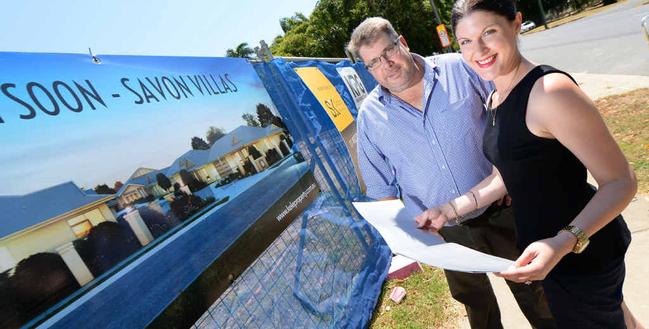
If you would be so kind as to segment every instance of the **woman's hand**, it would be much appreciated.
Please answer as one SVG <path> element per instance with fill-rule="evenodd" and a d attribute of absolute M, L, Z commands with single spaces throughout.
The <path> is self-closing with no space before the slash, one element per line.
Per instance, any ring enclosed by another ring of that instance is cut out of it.
<path fill-rule="evenodd" d="M 445 211 L 442 209 L 444 205 L 443 206 L 431 208 L 425 211 L 419 215 L 415 217 L 417 228 L 428 230 L 435 233 L 439 231 L 444 225 L 448 221 L 448 217 L 445 215 Z"/>
<path fill-rule="evenodd" d="M 543 280 L 562 258 L 571 251 L 576 242 L 576 238 L 569 232 L 562 231 L 554 237 L 537 241 L 532 243 L 525 249 L 521 255 L 508 270 L 496 274 L 496 275 L 515 282 L 528 282 L 532 281 Z"/>

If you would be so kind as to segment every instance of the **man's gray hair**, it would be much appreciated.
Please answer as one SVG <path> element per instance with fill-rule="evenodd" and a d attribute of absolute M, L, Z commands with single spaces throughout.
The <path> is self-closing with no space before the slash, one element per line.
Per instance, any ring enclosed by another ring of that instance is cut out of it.
<path fill-rule="evenodd" d="M 358 52 L 361 47 L 373 44 L 376 41 L 383 35 L 387 35 L 390 39 L 395 40 L 400 36 L 395 30 L 389 21 L 381 17 L 371 17 L 366 19 L 358 26 L 354 30 L 351 36 L 351 39 L 347 46 L 348 51 L 354 56 L 360 58 Z"/>

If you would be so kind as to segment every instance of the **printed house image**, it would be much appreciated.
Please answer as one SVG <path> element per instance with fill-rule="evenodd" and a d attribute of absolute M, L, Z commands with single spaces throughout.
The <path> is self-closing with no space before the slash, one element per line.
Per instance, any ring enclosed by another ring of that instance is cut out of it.
<path fill-rule="evenodd" d="M 158 185 L 156 176 L 161 173 L 168 177 L 172 186 L 177 183 L 182 186 L 187 185 L 182 180 L 180 172 L 185 169 L 196 180 L 208 184 L 215 182 L 234 174 L 238 174 L 243 176 L 260 172 L 269 167 L 269 162 L 285 157 L 290 153 L 290 143 L 283 130 L 273 125 L 261 128 L 242 125 L 220 138 L 207 150 L 190 150 L 179 157 L 168 167 L 162 169 L 140 168 L 133 173 L 116 194 L 121 208 L 145 200 L 150 197 L 157 198 L 169 193 Z M 277 159 L 270 155 L 275 154 Z"/>
<path fill-rule="evenodd" d="M 114 213 L 106 205 L 116 197 L 112 195 L 89 194 L 83 191 L 71 181 L 24 195 L 14 196 L 0 196 L 0 216 L 2 225 L 0 225 L 0 273 L 12 268 L 22 260 L 33 254 L 45 251 L 55 252 L 63 246 L 70 244 L 75 240 L 88 234 L 91 228 L 105 221 L 116 221 Z"/>
<path fill-rule="evenodd" d="M 143 200 L 150 196 L 158 197 L 168 193 L 157 184 L 156 176 L 160 173 L 165 173 L 167 168 L 160 170 L 145 168 L 138 168 L 116 193 L 118 203 L 121 208 L 125 208 L 127 205 L 135 203 L 139 200 Z"/>
<path fill-rule="evenodd" d="M 114 195 L 98 194 L 91 190 L 84 191 L 71 181 L 23 195 L 0 196 L 0 215 L 2 216 L 0 228 L 0 273 L 13 268 L 22 260 L 34 254 L 48 252 L 63 254 L 72 250 L 72 242 L 87 235 L 92 228 L 106 221 L 117 222 L 115 202 L 119 203 L 119 208 L 124 208 L 139 201 L 143 203 L 153 198 L 158 198 L 169 193 L 159 186 L 156 177 L 159 173 L 168 176 L 172 184 L 179 183 L 184 186 L 180 173 L 182 169 L 188 171 L 195 179 L 209 184 L 236 173 L 243 176 L 256 173 L 268 168 L 269 164 L 290 154 L 289 142 L 282 129 L 270 125 L 263 128 L 258 127 L 240 126 L 216 141 L 209 150 L 191 150 L 177 158 L 169 167 L 161 169 L 138 168 Z M 150 237 L 141 239 L 142 246 L 150 241 Z M 135 234 L 140 235 L 136 227 Z M 146 227 L 142 224 L 137 226 Z"/>
<path fill-rule="evenodd" d="M 198 178 L 205 178 L 200 174 L 208 172 L 210 164 L 217 171 L 222 178 L 232 173 L 238 172 L 243 175 L 249 174 L 250 170 L 245 168 L 246 160 L 250 160 L 255 172 L 261 172 L 269 166 L 267 156 L 270 150 L 274 150 L 282 158 L 290 153 L 290 148 L 285 139 L 282 139 L 283 134 L 283 130 L 273 125 L 262 128 L 246 126 L 240 126 L 222 137 L 218 140 L 210 147 L 209 154 L 210 163 L 206 166 L 202 166 L 196 171 Z M 260 154 L 251 154 L 251 149 L 260 152 Z"/>

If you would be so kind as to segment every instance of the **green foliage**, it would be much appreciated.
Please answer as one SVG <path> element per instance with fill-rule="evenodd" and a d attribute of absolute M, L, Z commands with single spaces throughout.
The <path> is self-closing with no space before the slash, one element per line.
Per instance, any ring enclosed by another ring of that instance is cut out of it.
<path fill-rule="evenodd" d="M 354 28 L 360 24 L 366 17 L 379 16 L 389 19 L 397 31 L 405 36 L 412 51 L 424 55 L 442 51 L 435 30 L 434 16 L 429 0 L 383 0 L 375 1 L 329 0 L 320 0 L 316 6 L 311 16 L 307 18 L 298 13 L 293 17 L 281 19 L 280 24 L 287 27 L 284 36 L 278 36 L 270 47 L 274 55 L 283 56 L 332 57 L 345 57 L 344 49 Z M 443 21 L 449 23 L 452 0 L 436 0 Z"/>
<path fill-rule="evenodd" d="M 188 195 L 184 193 L 178 193 L 174 196 L 174 200 L 170 204 L 171 209 L 174 215 L 182 221 L 186 220 L 203 208 L 206 204 L 203 199 L 195 195 Z"/>
<path fill-rule="evenodd" d="M 235 49 L 227 49 L 226 52 L 226 56 L 229 57 L 233 57 L 250 58 L 254 54 L 254 50 L 250 47 L 249 47 L 247 42 L 243 42 L 238 45 Z"/>
<path fill-rule="evenodd" d="M 181 179 L 185 185 L 191 185 L 193 184 L 195 179 L 193 175 L 188 171 L 185 169 L 181 169 L 179 172 Z"/>
<path fill-rule="evenodd" d="M 257 159 L 261 157 L 262 155 L 260 151 L 254 145 L 250 145 L 247 149 L 248 153 L 254 158 L 252 159 Z"/>
<path fill-rule="evenodd" d="M 94 190 L 97 194 L 115 194 L 116 192 L 117 191 L 109 187 L 105 184 L 100 184 L 95 187 Z"/>
<path fill-rule="evenodd" d="M 247 126 L 254 127 L 260 127 L 261 125 L 254 115 L 250 113 L 245 113 L 241 116 L 244 121 L 245 121 Z"/>
<path fill-rule="evenodd" d="M 372 320 L 368 329 L 383 328 L 395 329 L 400 328 L 454 328 L 456 320 L 459 316 L 458 308 L 453 306 L 453 302 L 442 270 L 423 265 L 423 271 L 414 273 L 405 280 L 390 280 L 385 282 Z M 400 305 L 389 299 L 390 291 L 396 286 L 403 287 L 408 293 Z"/>
<path fill-rule="evenodd" d="M 199 137 L 192 137 L 191 142 L 191 146 L 193 150 L 207 150 L 211 147 L 210 146 L 206 141 Z"/>
<path fill-rule="evenodd" d="M 210 146 L 214 144 L 217 140 L 225 135 L 225 131 L 223 128 L 212 126 L 210 126 L 206 134 L 206 139 Z"/>
<path fill-rule="evenodd" d="M 294 16 L 288 17 L 287 17 L 280 19 L 280 25 L 284 33 L 288 32 L 297 26 L 308 20 L 302 13 L 296 12 Z"/>
<path fill-rule="evenodd" d="M 546 12 L 546 19 L 549 20 L 553 17 L 558 17 L 563 12 L 567 10 L 580 10 L 588 6 L 593 5 L 600 0 L 541 0 L 541 4 Z M 539 0 L 527 1 L 518 0 L 517 3 L 517 9 L 523 14 L 523 20 L 532 20 L 539 25 L 542 23 L 541 13 L 539 5 Z"/>
<path fill-rule="evenodd" d="M 354 28 L 366 18 L 379 15 L 391 21 L 395 29 L 406 38 L 411 51 L 425 56 L 441 52 L 442 48 L 435 29 L 436 23 L 430 0 L 320 0 L 311 15 L 307 17 L 300 13 L 279 20 L 285 35 L 274 38 L 270 48 L 272 53 L 276 56 L 329 57 L 346 57 L 344 50 Z M 549 17 L 554 17 L 567 10 L 579 10 L 596 3 L 601 0 L 540 0 Z M 517 5 L 525 20 L 530 19 L 540 25 L 541 15 L 538 0 L 524 1 L 518 0 Z M 450 22 L 451 11 L 454 0 L 434 0 L 442 21 L 453 38 Z M 616 0 L 605 0 L 604 3 L 612 3 Z"/>
<path fill-rule="evenodd" d="M 162 173 L 158 173 L 156 176 L 156 181 L 159 186 L 163 189 L 165 190 L 169 190 L 171 187 L 171 182 L 168 177 L 164 174 Z"/>
<path fill-rule="evenodd" d="M 275 117 L 269 107 L 264 104 L 260 103 L 256 105 L 256 111 L 259 124 L 260 123 L 261 127 L 265 127 L 273 123 L 273 120 Z"/>

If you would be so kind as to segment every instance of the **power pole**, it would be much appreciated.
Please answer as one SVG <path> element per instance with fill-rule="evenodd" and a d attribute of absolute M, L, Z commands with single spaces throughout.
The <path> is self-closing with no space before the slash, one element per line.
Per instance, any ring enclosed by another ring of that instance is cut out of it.
<path fill-rule="evenodd" d="M 430 1 L 433 11 L 434 12 L 437 24 L 441 24 L 442 23 L 436 7 L 434 0 L 430 0 Z"/>
<path fill-rule="evenodd" d="M 545 12 L 543 7 L 542 2 L 541 0 L 537 0 L 541 15 L 542 21 L 543 24 L 546 30 L 549 29 L 545 16 Z"/>
<path fill-rule="evenodd" d="M 435 17 L 437 25 L 442 24 L 438 11 L 434 2 L 434 0 L 430 0 L 430 3 L 432 7 Z M 448 52 L 446 47 L 443 47 L 443 51 L 444 53 Z"/>

